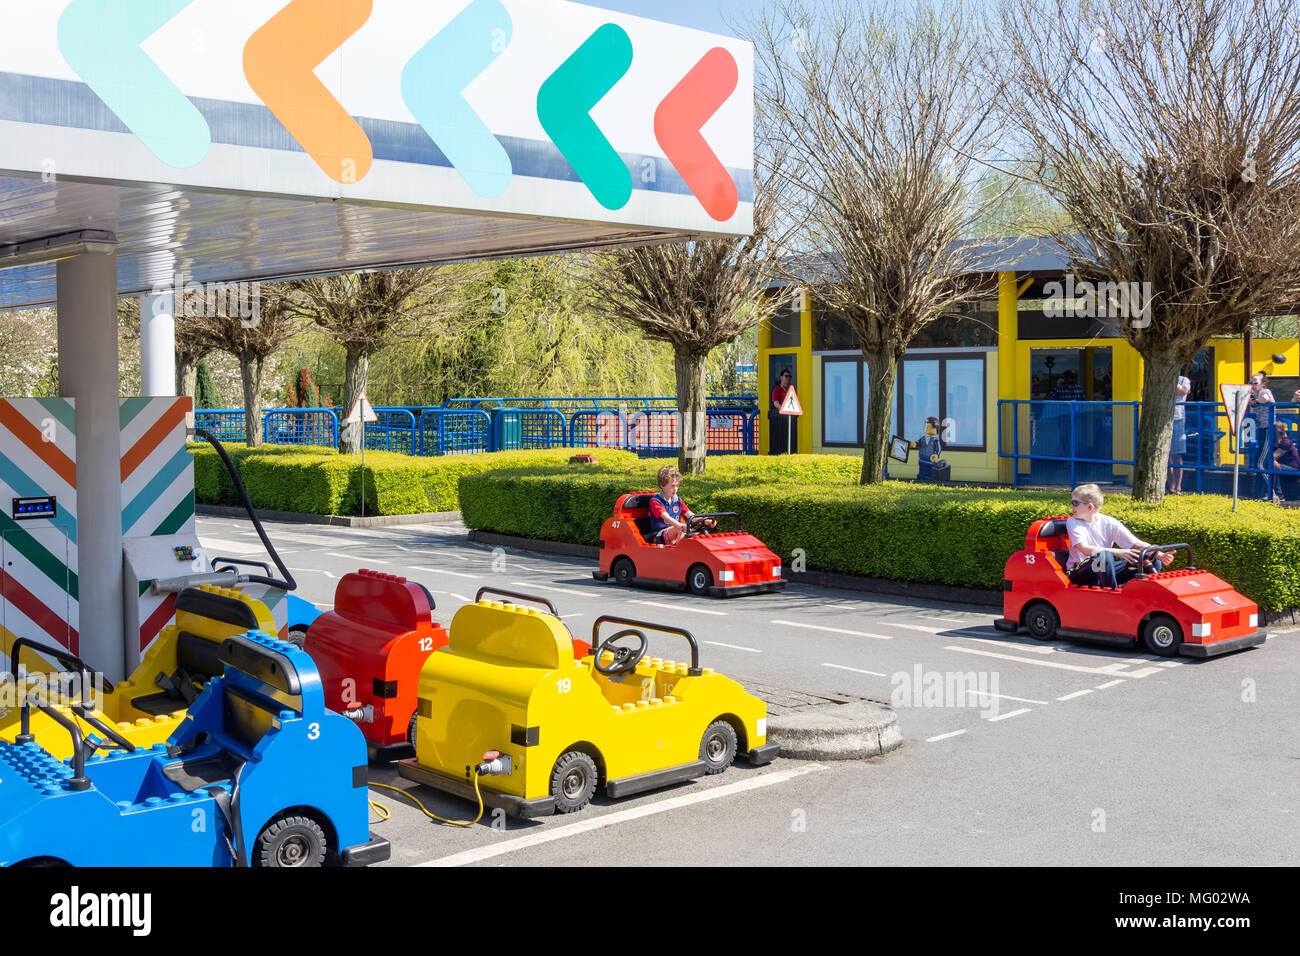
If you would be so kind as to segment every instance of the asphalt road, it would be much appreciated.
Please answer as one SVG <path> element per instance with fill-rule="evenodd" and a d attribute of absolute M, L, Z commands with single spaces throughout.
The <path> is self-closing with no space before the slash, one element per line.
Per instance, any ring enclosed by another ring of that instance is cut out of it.
<path fill-rule="evenodd" d="M 874 761 L 813 763 L 783 759 L 757 770 L 742 764 L 719 776 L 617 801 L 599 798 L 582 813 L 522 823 L 497 816 L 465 830 L 431 822 L 396 794 L 376 788 L 372 794 L 392 815 L 372 828 L 392 841 L 396 865 L 735 864 L 1295 865 L 1300 834 L 1300 750 L 1293 722 L 1300 711 L 1300 633 L 1275 633 L 1263 647 L 1202 662 L 1000 634 L 989 609 L 878 598 L 834 589 L 791 585 L 782 593 L 721 600 L 596 584 L 590 562 L 470 544 L 460 524 L 351 529 L 271 523 L 267 529 L 300 583 L 299 595 L 325 608 L 341 575 L 362 566 L 407 576 L 431 589 L 443 624 L 484 585 L 550 597 L 576 635 L 586 638 L 597 615 L 610 613 L 686 627 L 701 641 L 702 663 L 734 677 L 873 698 L 897 705 L 904 747 Z M 209 552 L 258 555 L 262 547 L 245 521 L 200 517 L 199 534 Z M 372 765 L 371 781 L 408 789 L 444 818 L 472 818 L 475 806 L 410 783 L 388 766 Z M 651 654 L 684 660 L 681 642 L 652 636 Z"/>

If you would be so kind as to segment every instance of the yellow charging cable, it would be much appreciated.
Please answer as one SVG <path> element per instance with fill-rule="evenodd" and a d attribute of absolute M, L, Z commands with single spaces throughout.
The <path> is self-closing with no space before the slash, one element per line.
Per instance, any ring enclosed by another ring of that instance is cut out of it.
<path fill-rule="evenodd" d="M 405 797 L 411 801 L 428 817 L 438 822 L 460 827 L 471 827 L 477 824 L 483 815 L 484 806 L 479 783 L 481 774 L 475 773 L 473 778 L 475 795 L 478 805 L 478 812 L 475 818 L 469 821 L 456 821 L 443 818 L 431 812 L 412 794 L 397 787 L 378 783 L 370 783 L 369 788 L 378 788 L 391 790 Z M 370 805 L 385 820 L 389 819 L 387 808 L 371 800 Z"/>

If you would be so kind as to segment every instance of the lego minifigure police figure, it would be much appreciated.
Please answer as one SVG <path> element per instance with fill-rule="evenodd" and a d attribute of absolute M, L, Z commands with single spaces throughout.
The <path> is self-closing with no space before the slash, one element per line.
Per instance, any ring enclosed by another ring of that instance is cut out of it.
<path fill-rule="evenodd" d="M 910 447 L 918 449 L 918 481 L 947 480 L 950 474 L 948 463 L 940 458 L 943 448 L 939 432 L 939 420 L 935 417 L 927 417 L 925 427 L 925 436 L 914 442 L 910 442 Z"/>

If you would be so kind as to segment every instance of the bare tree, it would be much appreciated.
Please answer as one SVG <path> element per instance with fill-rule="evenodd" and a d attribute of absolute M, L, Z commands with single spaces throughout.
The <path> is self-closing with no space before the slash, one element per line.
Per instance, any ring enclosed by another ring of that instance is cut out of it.
<path fill-rule="evenodd" d="M 261 394 L 266 360 L 301 330 L 301 324 L 287 296 L 287 287 L 262 285 L 258 313 L 255 317 L 215 314 L 186 317 L 187 336 L 191 333 L 212 348 L 234 355 L 240 365 L 246 421 L 247 445 L 258 448 L 263 442 L 261 415 Z M 178 317 L 178 348 L 181 341 L 182 324 Z"/>
<path fill-rule="evenodd" d="M 427 325 L 426 320 L 449 314 L 455 309 L 454 295 L 482 271 L 478 266 L 427 267 L 356 273 L 291 282 L 289 307 L 299 315 L 310 318 L 345 349 L 346 357 L 343 407 L 350 410 L 368 384 L 370 358 L 386 346 L 418 337 Z M 362 431 L 359 425 L 343 425 L 340 434 L 340 451 L 354 455 L 360 452 Z"/>
<path fill-rule="evenodd" d="M 1055 234 L 1080 279 L 1139 289 L 1141 309 L 1120 301 L 1094 303 L 1096 310 L 1119 313 L 1120 329 L 1144 359 L 1144 404 L 1137 442 L 1133 496 L 1151 502 L 1163 499 L 1178 374 L 1210 337 L 1241 334 L 1253 316 L 1294 308 L 1300 283 L 1300 41 L 1294 9 L 1284 0 L 1109 0 L 1101 5 L 1081 0 L 1016 0 L 1004 10 L 1005 59 L 1014 75 L 1015 95 L 1007 97 L 1014 119 L 1044 163 L 1038 180 L 1070 217 L 1072 226 Z"/>
<path fill-rule="evenodd" d="M 774 0 L 768 12 L 750 20 L 743 29 L 755 43 L 759 64 L 756 94 L 760 111 L 773 119 L 778 142 L 771 152 L 787 161 L 781 176 L 793 189 L 793 215 L 804 224 L 810 254 L 790 261 L 789 280 L 811 286 L 820 304 L 843 317 L 855 330 L 868 371 L 868 407 L 861 483 L 883 480 L 898 363 L 915 334 L 938 317 L 955 312 L 979 293 L 972 274 L 980 270 L 991 247 L 967 241 L 1002 195 L 981 183 L 997 145 L 999 83 L 980 83 L 977 67 L 983 54 L 976 44 L 984 34 L 978 16 L 955 6 L 908 6 L 892 1 L 867 6 L 855 0 Z"/>
<path fill-rule="evenodd" d="M 589 304 L 593 312 L 654 341 L 667 342 L 673 349 L 678 413 L 679 469 L 684 473 L 704 473 L 707 453 L 706 406 L 706 367 L 711 350 L 732 341 L 772 317 L 778 303 L 767 291 L 777 276 L 783 239 L 775 233 L 779 206 L 778 194 L 760 179 L 756 187 L 753 234 L 743 238 L 693 241 L 619 250 L 582 263 Z"/>

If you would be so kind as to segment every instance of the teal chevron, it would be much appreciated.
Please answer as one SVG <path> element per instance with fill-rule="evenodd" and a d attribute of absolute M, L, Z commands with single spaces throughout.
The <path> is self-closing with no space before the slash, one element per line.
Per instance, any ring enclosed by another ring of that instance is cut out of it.
<path fill-rule="evenodd" d="M 632 64 L 633 48 L 627 33 L 615 24 L 605 24 L 595 31 L 542 85 L 537 97 L 537 115 L 544 130 L 600 204 L 610 210 L 622 209 L 631 198 L 633 187 L 632 177 L 624 161 L 590 116 L 591 109 L 626 75 Z"/>
<path fill-rule="evenodd" d="M 164 462 L 160 461 L 158 469 L 154 476 L 123 510 L 122 517 L 122 530 L 124 535 L 128 533 L 152 505 L 162 499 L 167 491 L 183 476 L 192 463 L 192 456 L 186 448 L 182 447 L 169 459 Z M 191 479 L 183 489 L 176 489 L 180 494 L 193 493 L 193 483 Z"/>
<path fill-rule="evenodd" d="M 115 115 L 163 162 L 175 168 L 189 168 L 199 163 L 208 153 L 211 143 L 211 129 L 198 109 L 141 49 L 142 42 L 191 4 L 192 0 L 72 0 L 58 19 L 58 46 L 68 64 Z"/>
<path fill-rule="evenodd" d="M 69 594 L 74 601 L 79 599 L 78 576 L 61 560 L 52 554 L 23 527 L 0 511 L 0 536 L 4 537 L 6 545 L 14 548 L 42 574 Z"/>
<path fill-rule="evenodd" d="M 401 80 L 402 96 L 408 108 L 445 156 L 479 195 L 493 199 L 508 190 L 513 174 L 512 162 L 501 144 L 464 98 L 462 91 L 500 56 L 510 42 L 513 26 L 509 13 L 499 0 L 475 0 L 411 58 L 403 69 Z"/>
<path fill-rule="evenodd" d="M 64 398 L 47 398 L 37 400 L 41 407 L 49 413 L 67 433 L 75 437 L 76 433 L 75 408 L 69 400 Z"/>

